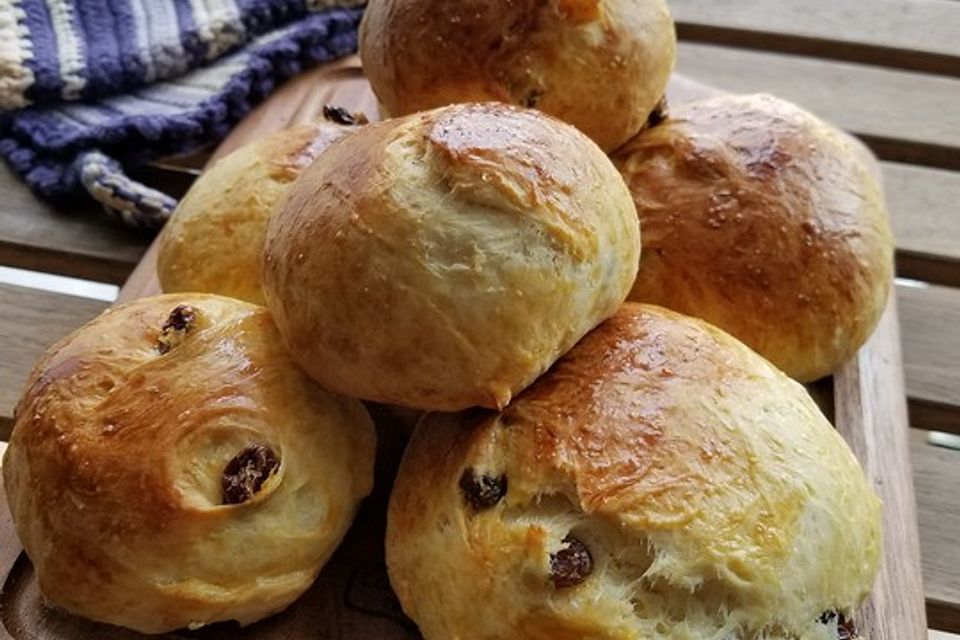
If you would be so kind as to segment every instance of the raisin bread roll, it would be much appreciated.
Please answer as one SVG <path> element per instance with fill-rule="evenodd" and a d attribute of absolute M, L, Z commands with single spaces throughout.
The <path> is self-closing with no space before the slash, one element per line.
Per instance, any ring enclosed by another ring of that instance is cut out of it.
<path fill-rule="evenodd" d="M 867 153 L 844 134 L 790 103 L 766 95 L 717 97 L 672 108 L 666 121 L 638 135 L 613 156 L 630 187 L 643 228 L 643 259 L 630 299 L 657 304 L 705 319 L 739 338 L 794 378 L 805 383 L 828 375 L 856 353 L 873 331 L 885 307 L 893 276 L 893 243 L 882 191 Z"/>
<path fill-rule="evenodd" d="M 541 110 L 576 126 L 609 152 L 638 132 L 663 94 L 676 59 L 676 33 L 665 0 L 518 0 L 511 2 L 490 2 L 479 0 L 370 0 L 360 30 L 360 52 L 366 75 L 386 112 L 397 116 L 458 102 L 500 101 Z"/>
<path fill-rule="evenodd" d="M 309 587 L 349 527 L 358 503 L 371 490 L 375 442 L 372 421 L 360 402 L 335 396 L 317 387 L 290 361 L 267 311 L 232 299 L 201 295 L 167 295 L 115 307 L 52 347 L 35 369 L 17 409 L 12 438 L 3 460 L 4 486 L 19 537 L 36 570 L 40 591 L 48 604 L 83 617 L 152 634 L 228 620 L 248 624 L 283 609 Z"/>
<path fill-rule="evenodd" d="M 199 177 L 182 200 L 160 236 L 157 270 L 162 290 L 166 292 L 205 292 L 223 295 L 262 305 L 264 301 L 260 279 L 262 253 L 267 223 L 274 208 L 296 178 L 327 146 L 353 129 L 355 123 L 364 121 L 339 109 L 327 107 L 325 121 L 284 130 L 242 147 L 217 161 Z"/>
<path fill-rule="evenodd" d="M 264 263 L 264 290 L 270 308 L 293 356 L 322 386 L 350 397 L 419 409 L 457 410 L 473 406 L 502 407 L 598 323 L 613 314 L 627 296 L 639 263 L 639 225 L 630 195 L 620 175 L 599 148 L 574 128 L 538 112 L 495 103 L 454 106 L 370 125 L 336 142 L 299 178 L 269 224 Z"/>
<path fill-rule="evenodd" d="M 656 307 L 630 303 L 593 332 L 501 413 L 482 411 L 428 415 L 420 422 L 402 462 L 389 507 L 386 552 L 390 579 L 404 608 L 428 640 L 547 640 L 591 638 L 598 640 L 699 640 L 710 638 L 837 640 L 873 583 L 881 552 L 881 506 L 850 450 L 802 388 L 737 340 L 705 323 Z"/>

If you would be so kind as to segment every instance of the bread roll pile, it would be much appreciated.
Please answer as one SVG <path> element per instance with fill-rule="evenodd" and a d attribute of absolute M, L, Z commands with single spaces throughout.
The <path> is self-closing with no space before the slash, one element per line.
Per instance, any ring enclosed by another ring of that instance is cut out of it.
<path fill-rule="evenodd" d="M 675 58 L 675 32 L 663 0 L 370 1 L 361 29 L 361 57 L 388 120 L 373 124 L 334 108 L 326 112 L 334 120 L 276 134 L 221 159 L 198 179 L 160 239 L 159 279 L 168 294 L 115 308 L 53 347 L 31 374 L 2 468 L 14 520 L 48 605 L 150 634 L 234 619 L 244 626 L 283 609 L 307 589 L 348 529 L 359 502 L 371 490 L 374 434 L 363 400 L 423 412 L 399 469 L 388 511 L 386 555 L 390 579 L 402 606 L 428 640 L 833 640 L 851 636 L 851 618 L 874 582 L 881 551 L 880 504 L 851 452 L 799 383 L 828 375 L 863 346 L 882 314 L 891 283 L 892 243 L 880 187 L 866 154 L 841 133 L 798 108 L 768 96 L 721 97 L 666 108 L 663 98 Z"/>

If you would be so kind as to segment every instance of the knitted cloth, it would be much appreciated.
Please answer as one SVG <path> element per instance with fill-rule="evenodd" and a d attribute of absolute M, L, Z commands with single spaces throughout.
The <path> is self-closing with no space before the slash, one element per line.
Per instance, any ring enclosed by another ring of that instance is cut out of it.
<path fill-rule="evenodd" d="M 178 153 L 185 153 L 224 137 L 231 127 L 282 80 L 311 65 L 355 52 L 361 0 L 0 0 L 0 152 L 12 169 L 41 197 L 62 202 L 85 192 L 104 205 L 107 211 L 134 226 L 158 228 L 173 211 L 176 201 L 127 177 L 123 167 Z"/>

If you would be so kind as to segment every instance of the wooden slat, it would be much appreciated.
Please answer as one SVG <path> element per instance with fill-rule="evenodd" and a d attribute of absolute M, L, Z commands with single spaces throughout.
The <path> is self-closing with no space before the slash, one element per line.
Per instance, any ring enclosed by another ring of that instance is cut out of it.
<path fill-rule="evenodd" d="M 882 159 L 956 170 L 960 170 L 960 113 L 956 102 L 960 94 L 960 78 L 928 75 L 835 61 L 690 43 L 680 43 L 678 71 L 694 79 L 720 86 L 734 92 L 768 92 L 795 102 L 861 137 Z"/>
<path fill-rule="evenodd" d="M 960 290 L 946 287 L 931 286 L 924 288 L 899 287 L 900 312 L 905 358 L 905 369 L 907 392 L 911 399 L 911 424 L 917 427 L 960 432 L 960 320 Z M 931 422 L 938 417 L 944 422 Z"/>
<path fill-rule="evenodd" d="M 960 633 L 960 522 L 960 451 L 938 448 L 927 443 L 926 432 L 914 431 L 911 437 L 911 449 L 918 506 L 922 561 L 929 625 L 934 628 Z"/>
<path fill-rule="evenodd" d="M 71 208 L 55 208 L 39 200 L 0 163 L 0 265 L 16 267 L 116 283 L 122 283 L 139 259 L 151 239 L 147 234 L 126 228 L 105 218 L 104 213 L 92 202 L 84 201 Z"/>
<path fill-rule="evenodd" d="M 949 171 L 885 162 L 882 166 L 885 186 L 897 248 L 897 271 L 900 276 L 960 288 L 960 172 Z"/>
<path fill-rule="evenodd" d="M 960 3 L 950 0 L 789 0 L 669 0 L 670 9 L 678 23 L 678 32 L 681 38 L 702 42 L 809 55 L 936 73 L 960 76 Z"/>
<path fill-rule="evenodd" d="M 0 327 L 4 328 L 0 334 L 0 363 L 0 439 L 6 439 L 11 425 L 13 408 L 21 392 L 27 375 L 47 347 L 104 310 L 108 305 L 102 302 L 8 285 L 0 284 Z"/>
<path fill-rule="evenodd" d="M 855 617 L 857 629 L 867 638 L 922 640 L 927 629 L 921 571 L 917 511 L 909 450 L 909 432 L 903 375 L 896 296 L 891 296 L 879 325 L 858 356 L 847 363 L 834 375 L 834 422 L 860 463 L 871 485 L 884 504 L 882 562 L 872 592 Z"/>

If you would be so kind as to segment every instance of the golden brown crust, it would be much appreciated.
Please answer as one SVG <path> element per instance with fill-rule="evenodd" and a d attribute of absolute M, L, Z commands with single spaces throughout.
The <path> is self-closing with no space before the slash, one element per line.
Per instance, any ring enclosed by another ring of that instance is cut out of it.
<path fill-rule="evenodd" d="M 861 151 L 839 132 L 791 104 L 766 96 L 713 98 L 672 108 L 667 121 L 639 135 L 613 155 L 630 187 L 642 222 L 644 257 L 630 299 L 658 304 L 703 318 L 735 335 L 799 381 L 811 381 L 833 372 L 866 341 L 882 314 L 892 278 L 892 241 L 882 191 Z"/>
<path fill-rule="evenodd" d="M 639 260 L 639 229 L 628 191 L 610 161 L 591 141 L 571 127 L 539 113 L 498 104 L 456 106 L 367 126 L 332 145 L 301 177 L 269 226 L 263 282 L 268 303 L 293 355 L 322 386 L 353 397 L 416 408 L 455 410 L 473 406 L 501 407 L 594 326 L 613 313 L 626 296 Z"/>
<path fill-rule="evenodd" d="M 264 304 L 260 278 L 262 254 L 267 222 L 274 208 L 296 178 L 327 146 L 354 128 L 328 122 L 319 122 L 282 131 L 242 147 L 218 161 L 198 178 L 179 205 L 161 235 L 157 270 L 162 290 L 166 292 L 206 292 L 229 296 L 256 304 Z"/>
<path fill-rule="evenodd" d="M 427 639 L 516 640 L 563 638 L 695 640 L 739 631 L 737 637 L 752 638 L 828 640 L 830 627 L 816 622 L 824 611 L 852 612 L 868 592 L 879 564 L 881 507 L 848 448 L 802 388 L 730 336 L 702 322 L 655 307 L 629 303 L 593 332 L 501 413 L 429 414 L 421 421 L 404 457 L 391 499 L 386 550 L 391 581 L 403 605 Z M 575 586 L 552 580 L 551 555 L 562 550 L 569 535 L 582 542 L 593 558 L 587 577 Z M 463 477 L 491 478 L 484 502 L 467 499 Z"/>
<path fill-rule="evenodd" d="M 16 421 L 3 466 L 4 484 L 19 536 L 36 569 L 40 589 L 48 603 L 79 615 L 152 633 L 232 619 L 248 624 L 287 606 L 309 586 L 348 528 L 358 501 L 371 490 L 374 441 L 372 422 L 360 402 L 339 398 L 316 387 L 290 360 L 266 310 L 233 300 L 205 295 L 172 295 L 145 299 L 112 309 L 54 346 L 35 368 L 18 408 Z M 280 464 L 247 502 L 225 505 L 223 473 L 231 460 L 250 445 L 268 446 Z"/>
<path fill-rule="evenodd" d="M 396 116 L 459 102 L 500 101 L 539 109 L 577 126 L 607 151 L 617 147 L 638 131 L 662 95 L 675 60 L 675 29 L 663 0 L 516 0 L 511 2 L 419 0 L 376 0 L 369 2 L 360 30 L 360 51 L 367 77 L 386 111 Z"/>

